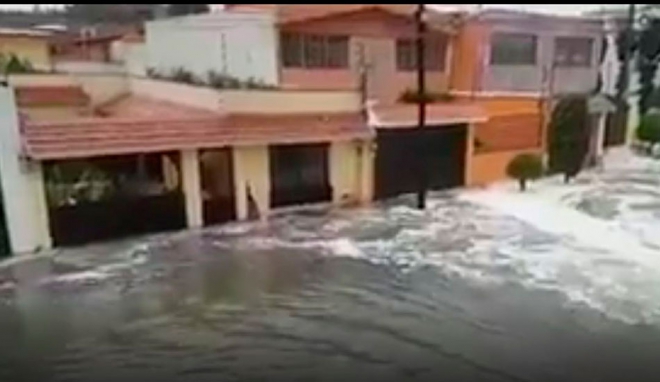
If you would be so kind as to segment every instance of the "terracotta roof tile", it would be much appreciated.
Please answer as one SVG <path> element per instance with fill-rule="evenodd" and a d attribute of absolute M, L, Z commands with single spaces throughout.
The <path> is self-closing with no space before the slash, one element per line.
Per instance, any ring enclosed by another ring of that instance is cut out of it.
<path fill-rule="evenodd" d="M 429 125 L 446 125 L 458 123 L 466 123 L 485 122 L 489 117 L 482 108 L 474 104 L 462 103 L 442 103 L 440 104 L 428 104 L 426 108 L 427 117 L 425 122 Z M 393 105 L 377 105 L 371 108 L 370 113 L 370 125 L 377 128 L 405 128 L 416 127 L 418 122 L 418 106 L 414 104 L 395 104 Z"/>
<path fill-rule="evenodd" d="M 173 150 L 192 148 L 211 148 L 232 145 L 304 143 L 367 138 L 372 134 L 358 113 L 327 115 L 237 115 L 173 120 L 98 118 L 67 122 L 45 123 L 25 122 L 22 130 L 25 155 L 37 160 L 59 159 Z"/>
<path fill-rule="evenodd" d="M 80 86 L 21 86 L 15 88 L 16 100 L 19 107 L 67 106 L 84 106 L 89 104 L 89 97 Z"/>
<path fill-rule="evenodd" d="M 287 24 L 312 20 L 345 13 L 351 13 L 364 10 L 375 9 L 379 9 L 390 13 L 409 17 L 413 17 L 415 11 L 417 6 L 413 4 L 326 4 L 320 5 L 304 4 L 282 5 L 280 4 L 269 7 L 265 5 L 255 5 L 248 4 L 244 5 L 235 5 L 230 9 L 250 9 L 273 10 L 279 24 Z M 437 17 L 442 17 L 444 14 L 427 6 L 430 17 L 429 21 L 433 21 Z"/>

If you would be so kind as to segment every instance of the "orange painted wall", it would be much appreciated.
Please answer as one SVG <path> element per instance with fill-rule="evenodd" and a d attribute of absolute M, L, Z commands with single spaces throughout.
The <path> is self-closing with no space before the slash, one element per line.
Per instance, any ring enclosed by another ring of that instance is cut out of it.
<path fill-rule="evenodd" d="M 511 159 L 521 153 L 540 153 L 539 149 L 529 149 L 525 150 L 519 150 L 474 154 L 471 160 L 471 165 L 470 178 L 468 182 L 468 186 L 484 186 L 491 183 L 507 179 L 506 168 Z"/>
<path fill-rule="evenodd" d="M 416 86 L 416 77 L 414 72 L 401 72 L 396 69 L 396 37 L 413 37 L 415 32 L 413 23 L 407 19 L 376 10 L 367 10 L 348 14 L 340 15 L 283 26 L 281 31 L 329 35 L 349 35 L 349 69 L 312 69 L 280 68 L 282 85 L 289 88 L 312 89 L 356 89 L 359 85 L 359 74 L 360 46 L 364 47 L 366 61 L 369 66 L 368 79 L 368 93 L 370 98 L 374 98 L 387 103 L 395 101 L 402 91 L 410 87 Z M 427 72 L 427 87 L 433 91 L 440 92 L 448 90 L 448 73 L 452 63 L 447 61 L 444 71 Z"/>
<path fill-rule="evenodd" d="M 487 34 L 486 26 L 475 22 L 468 22 L 462 27 L 454 38 L 454 44 L 452 60 L 452 66 L 454 69 L 450 74 L 450 83 L 452 90 L 461 91 L 466 91 L 479 90 L 479 76 L 478 67 L 480 63 L 480 48 L 486 44 L 485 37 Z"/>

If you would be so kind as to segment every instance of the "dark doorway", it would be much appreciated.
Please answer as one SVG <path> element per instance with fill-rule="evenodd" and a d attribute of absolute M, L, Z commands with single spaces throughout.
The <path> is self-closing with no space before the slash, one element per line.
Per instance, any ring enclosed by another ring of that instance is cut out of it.
<path fill-rule="evenodd" d="M 613 113 L 608 114 L 606 118 L 605 142 L 604 143 L 605 147 L 618 146 L 625 144 L 628 121 L 628 114 L 626 110 L 621 109 Z"/>
<path fill-rule="evenodd" d="M 383 199 L 403 194 L 416 192 L 418 188 L 418 178 L 417 165 L 422 151 L 426 151 L 426 157 L 423 161 L 427 177 L 428 190 L 441 190 L 464 185 L 466 134 L 467 129 L 465 125 L 442 126 L 428 127 L 421 131 L 414 128 L 398 128 L 378 129 L 377 134 L 377 149 L 375 169 L 375 198 Z"/>
<path fill-rule="evenodd" d="M 181 179 L 178 153 L 135 155 L 48 162 L 44 165 L 51 234 L 56 246 L 68 246 L 157 232 L 181 229 L 186 227 L 185 202 L 181 187 Z"/>
<path fill-rule="evenodd" d="M 331 200 L 332 194 L 328 173 L 328 154 L 329 144 L 324 143 L 320 144 L 290 145 L 278 145 L 269 147 L 271 188 L 271 208 L 292 205 L 314 203 Z"/>
<path fill-rule="evenodd" d="M 224 148 L 220 149 L 208 150 L 200 152 L 200 164 L 203 205 L 204 225 L 210 225 L 217 224 L 233 220 L 235 219 L 235 207 L 234 184 L 232 152 L 230 148 Z"/>
<path fill-rule="evenodd" d="M 2 190 L 0 186 L 0 258 L 6 257 L 10 255 L 10 246 L 9 239 L 8 230 L 6 222 L 6 217 L 3 203 L 4 203 L 3 199 Z"/>

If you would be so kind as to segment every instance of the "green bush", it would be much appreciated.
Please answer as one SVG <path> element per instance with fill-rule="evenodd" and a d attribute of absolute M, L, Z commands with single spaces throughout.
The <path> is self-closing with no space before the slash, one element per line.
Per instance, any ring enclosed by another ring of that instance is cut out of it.
<path fill-rule="evenodd" d="M 660 142 L 660 115 L 656 114 L 647 114 L 642 117 L 636 131 L 636 137 L 641 141 L 650 143 L 654 144 Z"/>
<path fill-rule="evenodd" d="M 526 184 L 528 180 L 535 180 L 542 176 L 544 169 L 542 160 L 539 155 L 528 153 L 518 155 L 511 160 L 507 166 L 506 171 L 508 176 L 519 181 L 521 191 L 526 191 Z"/>
<path fill-rule="evenodd" d="M 406 103 L 419 103 L 423 101 L 426 103 L 443 102 L 451 102 L 454 98 L 451 94 L 447 93 L 443 93 L 433 92 L 428 91 L 424 93 L 420 93 L 417 89 L 407 89 L 400 94 L 399 101 Z"/>

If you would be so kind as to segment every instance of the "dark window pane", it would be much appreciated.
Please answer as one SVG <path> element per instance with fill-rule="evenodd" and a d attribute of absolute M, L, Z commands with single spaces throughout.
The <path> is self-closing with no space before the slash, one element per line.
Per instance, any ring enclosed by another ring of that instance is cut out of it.
<path fill-rule="evenodd" d="M 414 40 L 408 39 L 399 39 L 396 43 L 396 49 L 397 69 L 400 71 L 411 71 L 415 69 L 416 65 L 415 66 L 416 61 L 414 45 Z"/>
<path fill-rule="evenodd" d="M 304 46 L 305 62 L 305 66 L 309 68 L 315 68 L 324 67 L 326 60 L 325 53 L 326 49 L 325 44 L 325 39 L 320 36 L 311 35 L 304 37 Z"/>
<path fill-rule="evenodd" d="M 281 38 L 281 45 L 280 49 L 281 55 L 281 60 L 284 67 L 298 67 L 302 66 L 302 55 L 301 36 L 297 34 L 282 33 Z"/>
<path fill-rule="evenodd" d="M 328 38 L 327 50 L 327 66 L 333 68 L 344 68 L 348 67 L 348 37 L 344 36 L 332 36 Z"/>
<path fill-rule="evenodd" d="M 493 36 L 491 44 L 491 64 L 500 65 L 533 65 L 536 63 L 537 41 L 536 36 L 532 35 L 508 33 L 498 33 Z"/>
<path fill-rule="evenodd" d="M 591 65 L 592 55 L 593 39 L 586 38 L 562 37 L 555 39 L 555 63 L 559 66 L 576 66 L 587 67 Z"/>

